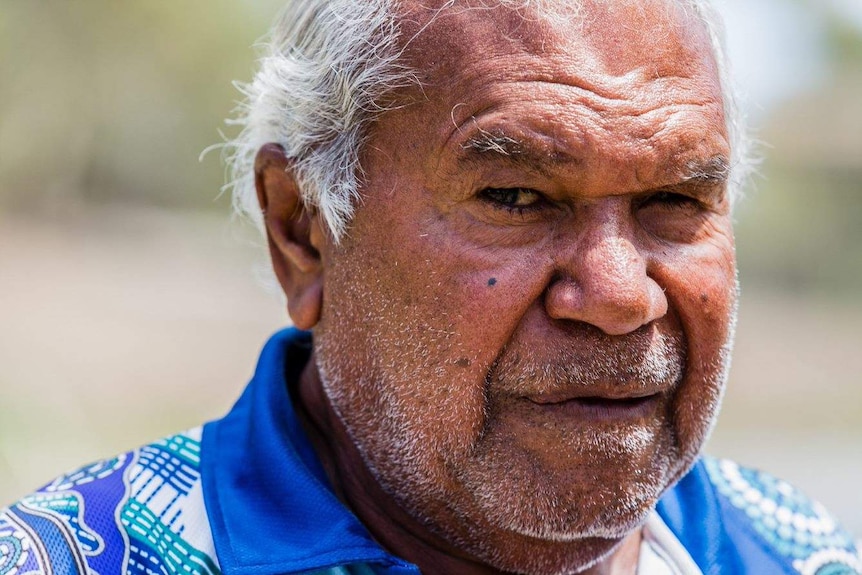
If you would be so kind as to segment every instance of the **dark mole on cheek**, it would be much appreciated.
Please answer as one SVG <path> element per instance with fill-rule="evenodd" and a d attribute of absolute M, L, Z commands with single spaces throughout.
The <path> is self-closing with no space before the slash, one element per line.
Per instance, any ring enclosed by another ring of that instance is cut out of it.
<path fill-rule="evenodd" d="M 701 302 L 705 304 L 708 303 L 709 299 L 709 298 L 708 294 L 704 293 L 703 292 L 700 296 L 700 298 Z"/>
<path fill-rule="evenodd" d="M 465 368 L 470 366 L 471 362 L 468 358 L 462 358 L 458 360 L 455 364 L 459 367 Z"/>
<path fill-rule="evenodd" d="M 496 285 L 497 281 L 497 279 L 492 277 L 488 281 L 488 286 L 492 286 Z"/>

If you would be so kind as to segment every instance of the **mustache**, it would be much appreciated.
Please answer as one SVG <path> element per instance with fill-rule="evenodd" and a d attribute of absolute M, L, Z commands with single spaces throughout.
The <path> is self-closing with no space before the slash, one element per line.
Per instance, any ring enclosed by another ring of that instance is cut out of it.
<path fill-rule="evenodd" d="M 513 396 L 524 396 L 565 392 L 578 396 L 613 394 L 633 395 L 665 391 L 679 384 L 685 372 L 686 346 L 681 334 L 666 332 L 651 324 L 623 336 L 610 336 L 589 324 L 579 324 L 566 327 L 564 335 L 547 339 L 540 344 L 521 342 L 516 339 L 505 346 L 489 369 L 486 378 L 486 389 L 493 394 L 501 393 Z"/>

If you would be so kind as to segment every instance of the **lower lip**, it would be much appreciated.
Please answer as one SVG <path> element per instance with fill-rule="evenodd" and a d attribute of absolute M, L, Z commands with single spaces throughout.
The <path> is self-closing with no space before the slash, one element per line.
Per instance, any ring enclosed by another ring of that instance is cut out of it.
<path fill-rule="evenodd" d="M 596 421 L 629 421 L 643 419 L 655 414 L 660 395 L 656 394 L 640 398 L 622 399 L 588 398 L 576 398 L 560 402 L 544 403 L 528 399 L 529 402 L 544 413 L 561 415 L 581 420 Z"/>

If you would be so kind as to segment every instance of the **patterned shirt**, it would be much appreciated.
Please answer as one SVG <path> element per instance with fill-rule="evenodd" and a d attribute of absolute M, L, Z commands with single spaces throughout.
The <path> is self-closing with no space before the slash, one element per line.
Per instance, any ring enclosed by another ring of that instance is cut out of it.
<path fill-rule="evenodd" d="M 288 388 L 296 383 L 311 350 L 310 334 L 291 329 L 276 334 L 265 347 L 254 377 L 238 402 L 224 418 L 65 475 L 0 511 L 0 575 L 224 575 L 347 574 L 416 575 L 419 569 L 381 548 L 355 516 L 331 492 L 320 464 L 292 409 Z M 684 565 L 686 574 L 697 568 L 704 574 L 862 575 L 862 556 L 849 535 L 818 505 L 781 480 L 728 462 L 703 457 L 687 476 L 665 494 L 646 527 L 652 538 L 648 561 L 659 559 L 672 568 Z"/>

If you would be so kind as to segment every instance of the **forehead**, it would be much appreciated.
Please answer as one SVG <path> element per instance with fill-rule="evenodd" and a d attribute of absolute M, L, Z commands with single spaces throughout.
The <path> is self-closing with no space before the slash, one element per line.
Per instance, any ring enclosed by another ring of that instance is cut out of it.
<path fill-rule="evenodd" d="M 401 3 L 401 22 L 407 57 L 431 78 L 437 72 L 480 59 L 487 62 L 517 51 L 539 57 L 547 62 L 547 69 L 563 60 L 581 77 L 621 77 L 636 71 L 657 77 L 669 76 L 685 70 L 693 64 L 702 64 L 712 61 L 708 33 L 693 4 L 688 0 L 594 0 L 519 2 L 488 0 L 455 0 L 436 4 L 432 2 L 408 2 Z"/>
<path fill-rule="evenodd" d="M 426 2 L 408 2 L 401 5 L 401 25 L 408 59 L 427 80 L 438 79 L 435 73 L 449 73 L 469 63 L 493 64 L 497 58 L 510 56 L 514 53 L 530 54 L 542 60 L 534 63 L 536 73 L 548 72 L 550 68 L 568 67 L 570 73 L 584 79 L 620 78 L 635 73 L 653 77 L 686 76 L 692 66 L 701 67 L 713 64 L 707 29 L 689 0 L 593 0 L 559 1 L 549 0 L 529 3 L 517 10 L 494 0 L 455 0 L 439 6 Z"/>
<path fill-rule="evenodd" d="M 424 159 L 426 172 L 457 174 L 457 168 L 447 168 L 447 159 L 472 143 L 476 134 L 499 136 L 496 141 L 528 142 L 531 153 L 522 156 L 535 165 L 551 163 L 577 175 L 579 187 L 588 187 L 588 178 L 603 182 L 602 189 L 629 190 L 649 180 L 653 186 L 687 163 L 702 163 L 714 157 L 728 155 L 721 91 L 707 30 L 693 9 L 676 0 L 584 0 L 577 4 L 565 3 L 544 13 L 534 8 L 510 9 L 491 0 L 456 0 L 440 6 L 407 3 L 401 6 L 403 61 L 415 72 L 419 83 L 400 108 L 384 116 L 373 131 L 380 149 L 387 149 L 388 157 L 415 171 Z"/>

